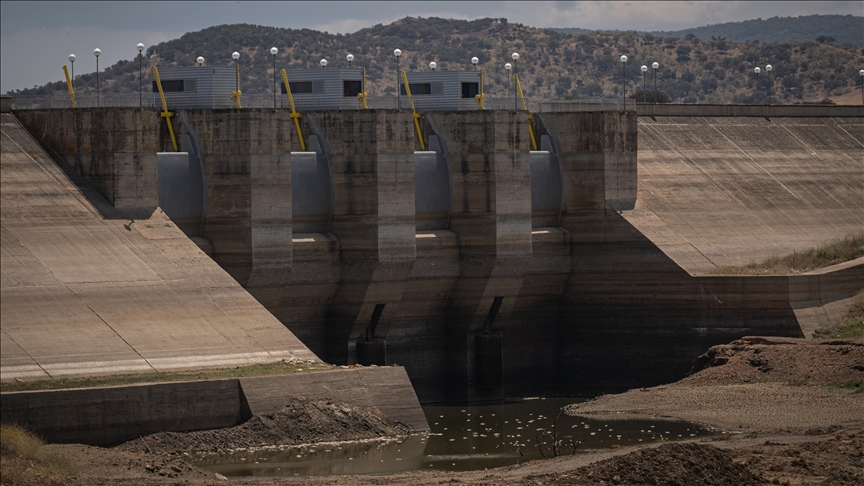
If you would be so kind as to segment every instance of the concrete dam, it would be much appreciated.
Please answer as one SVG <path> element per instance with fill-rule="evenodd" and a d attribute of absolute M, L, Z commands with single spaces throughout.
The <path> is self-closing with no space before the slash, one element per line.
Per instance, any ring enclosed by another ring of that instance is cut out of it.
<path fill-rule="evenodd" d="M 182 250 L 207 272 L 174 262 L 197 279 L 223 271 L 257 301 L 242 304 L 260 314 L 256 324 L 237 314 L 225 327 L 241 330 L 239 340 L 279 322 L 291 332 L 258 337 L 253 352 L 290 348 L 337 364 L 404 365 L 421 402 L 489 400 L 515 396 L 596 393 L 657 384 L 680 378 L 707 347 L 746 335 L 805 336 L 864 287 L 864 262 L 799 276 L 753 277 L 712 275 L 713 270 L 817 245 L 863 231 L 864 212 L 864 110 L 851 106 L 825 113 L 809 107 L 764 107 L 748 112 L 710 106 L 689 108 L 693 112 L 644 114 L 617 111 L 528 113 L 507 111 L 436 112 L 424 114 L 420 129 L 427 148 L 421 152 L 410 111 L 368 110 L 302 113 L 301 125 L 308 151 L 302 153 L 293 118 L 285 110 L 245 109 L 184 110 L 173 119 L 182 150 L 173 154 L 166 124 L 156 111 L 120 108 L 19 110 L 13 114 L 56 160 L 64 161 L 82 189 L 98 192 L 114 215 L 105 225 L 119 235 L 164 211 L 174 232 L 168 241 L 159 241 L 161 253 Z M 150 317 L 138 325 L 156 334 L 141 340 L 175 340 L 194 349 L 196 332 L 173 316 L 185 306 L 165 307 L 157 299 L 117 314 L 118 323 L 131 315 Z M 55 314 L 39 321 L 45 329 L 66 329 L 71 340 L 76 334 L 74 319 Z M 70 344 L 19 343 L 21 360 L 43 346 L 46 355 L 61 354 Z M 6 334 L 13 321 L 3 303 L 3 378 L 11 377 Z M 106 237 L 62 214 L 56 218 L 97 243 Z M 7 165 L 4 158 L 4 262 L 15 241 L 7 238 Z M 22 288 L 8 290 L 4 263 L 3 299 Z M 22 298 L 20 316 L 37 304 Z M 128 255 L 112 255 L 120 269 Z M 16 208 L 15 213 L 40 214 L 36 209 Z M 540 149 L 532 150 L 529 123 Z M 101 347 L 81 353 L 100 356 Z M 16 328 L 33 326 L 22 319 Z"/>

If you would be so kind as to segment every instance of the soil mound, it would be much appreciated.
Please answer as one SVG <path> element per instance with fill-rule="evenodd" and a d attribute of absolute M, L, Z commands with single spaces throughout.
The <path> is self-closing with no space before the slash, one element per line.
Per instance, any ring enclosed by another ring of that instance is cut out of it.
<path fill-rule="evenodd" d="M 624 485 L 680 486 L 761 486 L 766 484 L 766 480 L 750 471 L 746 466 L 734 462 L 732 454 L 727 451 L 708 445 L 689 443 L 675 443 L 638 451 L 622 456 L 608 459 L 586 466 L 581 467 L 570 473 L 543 478 L 542 483 L 552 485 L 586 485 L 601 484 Z"/>
<path fill-rule="evenodd" d="M 840 433 L 824 439 L 800 444 L 783 444 L 770 440 L 755 446 L 731 451 L 736 457 L 738 461 L 752 470 L 760 471 L 772 484 L 803 484 L 838 485 L 864 485 L 864 434 L 858 431 Z M 807 431 L 811 434 L 818 431 Z"/>
<path fill-rule="evenodd" d="M 688 385 L 780 382 L 798 385 L 861 382 L 864 378 L 864 340 L 797 340 L 780 338 L 746 337 L 727 344 L 712 347 L 704 354 L 698 358 L 688 377 L 678 383 Z"/>
<path fill-rule="evenodd" d="M 284 408 L 276 412 L 256 415 L 244 423 L 230 428 L 182 433 L 172 432 L 157 433 L 119 445 L 117 449 L 135 452 L 150 452 L 158 454 L 215 452 L 237 449 L 271 446 L 294 445 L 319 442 L 358 440 L 405 435 L 409 432 L 406 426 L 392 422 L 378 409 L 365 409 L 325 400 L 294 397 Z"/>

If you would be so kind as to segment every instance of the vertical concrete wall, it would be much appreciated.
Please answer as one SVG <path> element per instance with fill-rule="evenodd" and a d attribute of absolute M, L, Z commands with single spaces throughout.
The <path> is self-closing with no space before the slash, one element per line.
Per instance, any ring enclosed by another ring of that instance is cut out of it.
<path fill-rule="evenodd" d="M 490 334 L 502 338 L 508 317 L 519 294 L 532 254 L 529 140 L 527 114 L 499 111 L 435 113 L 438 135 L 444 139 L 452 177 L 453 190 L 450 228 L 459 238 L 459 279 L 449 298 L 446 323 L 447 355 L 447 381 L 450 400 L 471 400 L 503 397 L 504 386 L 483 390 L 476 388 L 475 340 L 479 334 Z M 493 324 L 484 326 L 496 297 L 503 299 Z"/>
<path fill-rule="evenodd" d="M 631 113 L 609 112 L 603 112 L 603 127 L 606 140 L 604 141 L 605 199 L 613 207 L 620 210 L 634 207 L 637 196 L 637 183 L 638 179 L 637 162 L 637 117 Z"/>
<path fill-rule="evenodd" d="M 15 115 L 27 129 L 60 155 L 104 197 L 125 215 L 132 218 L 149 216 L 158 205 L 157 168 L 156 152 L 165 150 L 160 143 L 160 119 L 154 110 L 142 110 L 130 108 L 92 109 L 27 110 L 16 111 Z"/>
<path fill-rule="evenodd" d="M 414 171 L 413 160 L 414 144 L 411 113 L 404 111 L 368 111 L 311 114 L 327 144 L 334 184 L 334 201 L 331 231 L 339 240 L 341 276 L 338 288 L 329 306 L 326 326 L 327 358 L 336 363 L 356 362 L 356 340 L 365 334 L 376 305 L 385 305 L 375 332 L 382 339 L 386 339 L 388 327 L 399 307 L 412 264 L 416 257 L 414 213 Z"/>
<path fill-rule="evenodd" d="M 185 127 L 182 121 L 177 123 L 177 131 L 181 134 L 191 132 L 195 134 L 204 168 L 207 207 L 202 234 L 213 242 L 215 260 L 261 301 L 264 300 L 252 289 L 261 289 L 258 293 L 286 284 L 293 264 L 291 213 L 291 167 L 289 138 L 293 123 L 286 112 L 261 109 L 244 110 L 190 110 L 185 112 L 190 127 Z"/>
<path fill-rule="evenodd" d="M 248 419 L 241 408 L 242 393 L 237 379 L 204 382 L 189 382 L 67 390 L 11 393 L 3 393 L 1 422 L 18 424 L 37 433 L 47 441 L 57 443 L 82 443 L 101 446 L 110 446 L 161 431 L 186 431 L 230 427 Z"/>

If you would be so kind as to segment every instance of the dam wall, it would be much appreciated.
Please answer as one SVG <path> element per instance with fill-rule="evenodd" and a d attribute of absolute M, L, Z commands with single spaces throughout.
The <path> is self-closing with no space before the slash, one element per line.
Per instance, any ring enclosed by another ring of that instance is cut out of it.
<path fill-rule="evenodd" d="M 293 232 L 292 165 L 301 158 L 298 135 L 286 111 L 253 110 L 188 110 L 174 125 L 180 135 L 194 135 L 205 171 L 205 206 L 202 236 L 212 243 L 212 258 L 314 352 L 329 362 L 405 366 L 421 402 L 482 400 L 556 393 L 594 393 L 656 384 L 680 378 L 707 347 L 747 335 L 804 336 L 793 303 L 789 279 L 782 277 L 726 277 L 709 275 L 701 244 L 721 246 L 728 261 L 741 261 L 811 241 L 823 241 L 855 224 L 864 192 L 853 180 L 840 195 L 813 187 L 811 206 L 832 206 L 830 212 L 809 215 L 780 241 L 771 220 L 798 218 L 760 188 L 742 189 L 726 228 L 733 231 L 748 211 L 761 211 L 758 226 L 736 232 L 760 236 L 729 242 L 711 218 L 724 217 L 712 194 L 728 197 L 736 192 L 714 181 L 681 176 L 694 165 L 687 157 L 702 131 L 715 134 L 719 129 L 671 117 L 653 119 L 630 112 L 539 113 L 530 118 L 525 112 L 481 111 L 424 114 L 421 124 L 422 136 L 445 164 L 451 195 L 444 226 L 420 229 L 416 213 L 415 151 L 420 150 L 409 111 L 382 110 L 302 113 L 303 139 L 325 164 L 332 186 L 332 209 L 320 232 Z M 529 123 L 560 176 L 561 208 L 537 219 L 532 212 L 532 156 Z M 821 165 L 805 174 L 851 180 L 862 151 L 849 140 L 833 152 L 816 152 Z M 729 184 L 745 184 L 753 179 L 745 170 L 757 157 L 725 150 Z M 49 133 L 44 128 L 61 122 L 55 110 L 29 110 L 16 113 L 32 133 Z M 814 118 L 832 138 L 823 140 L 826 147 L 861 123 L 861 118 Z M 766 138 L 789 131 L 802 140 L 809 128 L 794 128 L 791 119 L 761 120 L 772 127 Z M 740 148 L 753 131 L 746 128 L 705 139 L 715 146 L 728 138 Z M 793 153 L 775 160 L 779 166 L 812 156 L 800 145 L 783 147 Z M 659 206 L 644 210 L 651 196 L 680 204 L 667 214 Z M 797 169 L 789 169 L 785 180 L 773 173 L 763 177 L 792 188 Z M 660 130 L 680 132 L 675 142 L 659 146 Z M 161 152 L 168 147 L 164 128 L 159 128 L 156 144 Z M 861 286 L 854 272 L 843 288 Z M 663 190 L 646 192 L 646 177 Z M 825 290 L 834 300 L 849 292 Z M 770 171 L 770 159 L 757 164 Z"/>

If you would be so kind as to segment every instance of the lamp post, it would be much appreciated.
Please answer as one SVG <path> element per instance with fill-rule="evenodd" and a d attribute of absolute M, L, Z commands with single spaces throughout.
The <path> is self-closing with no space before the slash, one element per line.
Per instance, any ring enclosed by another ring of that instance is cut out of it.
<path fill-rule="evenodd" d="M 236 77 L 236 90 L 239 94 L 240 90 L 240 70 L 239 59 L 240 55 L 237 51 L 233 52 L 231 57 L 235 61 Z"/>
<path fill-rule="evenodd" d="M 437 63 L 433 61 L 429 63 L 429 67 L 432 71 L 436 71 L 435 70 L 437 66 Z"/>
<path fill-rule="evenodd" d="M 396 90 L 397 96 L 397 110 L 401 109 L 400 83 L 400 58 L 402 54 L 401 50 L 397 48 L 394 51 L 394 55 L 396 58 L 397 70 L 396 68 L 397 82 Z"/>
<path fill-rule="evenodd" d="M 861 83 L 862 101 L 862 105 L 864 105 L 864 69 L 860 70 L 859 71 L 859 75 L 861 78 Z"/>
<path fill-rule="evenodd" d="M 205 60 L 202 56 L 198 56 L 200 57 L 197 57 L 196 62 L 199 68 L 200 67 L 204 65 Z"/>
<path fill-rule="evenodd" d="M 69 54 L 68 58 L 71 64 L 71 72 L 72 70 L 71 79 L 71 83 L 73 86 L 73 91 L 74 89 L 74 63 L 77 58 L 78 57 L 74 54 Z"/>
<path fill-rule="evenodd" d="M 511 56 L 513 63 L 512 68 L 513 72 L 514 84 L 514 110 L 518 111 L 518 95 L 517 91 L 515 67 L 516 62 L 519 58 L 519 54 L 514 52 Z"/>
<path fill-rule="evenodd" d="M 98 59 L 102 52 L 100 48 L 95 48 L 93 53 L 96 58 L 96 69 L 97 91 L 97 107 L 101 106 L 100 105 L 100 98 L 99 94 L 100 88 L 99 78 L 99 74 Z"/>
<path fill-rule="evenodd" d="M 646 77 L 648 68 L 646 65 L 642 65 L 640 69 L 643 75 L 643 102 L 648 100 L 647 99 L 647 95 L 645 90 L 646 88 Z"/>
<path fill-rule="evenodd" d="M 142 43 L 139 43 L 135 46 L 139 53 L 138 58 L 139 56 L 139 109 L 143 109 L 143 79 L 142 74 L 143 52 L 146 46 Z"/>
<path fill-rule="evenodd" d="M 757 78 L 756 81 L 756 104 L 758 104 L 759 94 L 759 76 L 761 72 L 761 68 L 757 67 L 754 70 L 755 73 Z"/>
<path fill-rule="evenodd" d="M 276 54 L 278 53 L 278 49 L 275 47 L 271 47 L 270 52 L 272 56 L 273 60 L 273 105 L 274 111 L 276 108 Z"/>
<path fill-rule="evenodd" d="M 659 96 L 658 98 L 657 89 L 657 71 L 659 67 L 660 66 L 658 62 L 653 62 L 652 64 L 654 79 L 654 102 L 657 103 Z"/>
<path fill-rule="evenodd" d="M 472 57 L 471 60 L 472 65 L 474 66 L 474 70 L 476 71 L 477 69 L 477 65 L 479 61 L 480 60 L 476 57 Z"/>
<path fill-rule="evenodd" d="M 353 61 L 355 58 L 352 54 L 348 54 L 346 57 L 349 67 L 350 70 L 351 66 L 351 65 Z"/>
<path fill-rule="evenodd" d="M 328 63 L 329 62 L 325 59 L 321 59 L 319 62 L 322 68 L 325 68 Z"/>
<path fill-rule="evenodd" d="M 510 74 L 512 67 L 511 63 L 506 63 L 504 67 L 507 72 L 508 86 L 507 91 L 507 95 L 509 98 L 510 84 Z"/>
<path fill-rule="evenodd" d="M 770 107 L 771 103 L 771 91 L 772 87 L 771 78 L 771 73 L 773 69 L 773 68 L 769 63 L 765 68 L 768 74 L 768 104 Z"/>
<path fill-rule="evenodd" d="M 622 100 L 622 104 L 626 107 L 626 63 L 628 59 L 626 55 L 623 55 L 619 58 L 622 64 L 622 91 L 623 95 Z"/>

